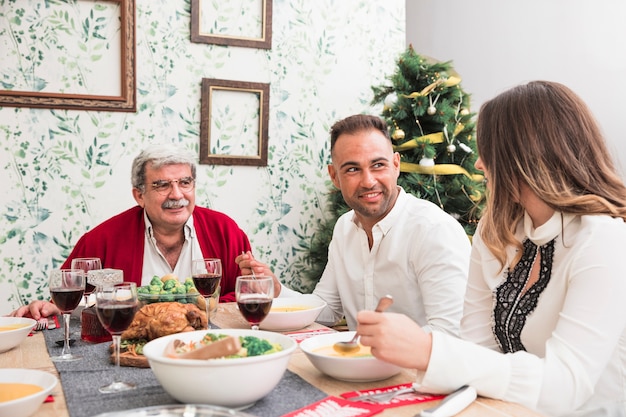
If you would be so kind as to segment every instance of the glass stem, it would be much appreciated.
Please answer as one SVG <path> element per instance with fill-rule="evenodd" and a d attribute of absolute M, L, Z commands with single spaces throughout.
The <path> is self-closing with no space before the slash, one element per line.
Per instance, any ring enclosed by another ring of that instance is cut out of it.
<path fill-rule="evenodd" d="M 117 334 L 118 335 L 112 335 L 112 339 L 114 344 L 115 354 L 115 374 L 114 381 L 118 381 L 119 380 L 120 368 L 120 355 L 121 335 Z"/>
<path fill-rule="evenodd" d="M 211 297 L 205 297 L 205 307 L 207 319 L 207 329 L 209 330 L 211 329 L 210 310 L 210 301 Z"/>
<path fill-rule="evenodd" d="M 70 314 L 68 313 L 63 313 L 64 333 L 64 344 L 62 352 L 62 356 L 68 356 L 71 354 L 70 349 L 70 345 L 69 341 L 70 337 Z"/>

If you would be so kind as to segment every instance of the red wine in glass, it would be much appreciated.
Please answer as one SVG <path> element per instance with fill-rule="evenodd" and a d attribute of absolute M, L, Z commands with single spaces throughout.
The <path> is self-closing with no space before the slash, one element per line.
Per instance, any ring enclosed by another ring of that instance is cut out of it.
<path fill-rule="evenodd" d="M 123 282 L 116 284 L 109 283 L 97 286 L 95 291 L 96 305 L 96 313 L 102 325 L 112 336 L 113 342 L 115 349 L 115 360 L 116 374 L 119 373 L 120 365 L 120 356 L 121 334 L 131 325 L 138 305 L 137 292 L 136 284 L 131 282 Z M 121 381 L 117 378 L 111 383 L 99 388 L 99 392 L 104 393 L 116 393 L 137 388 L 135 384 Z"/>
<path fill-rule="evenodd" d="M 54 269 L 50 271 L 49 282 L 49 289 L 52 300 L 55 304 L 63 313 L 63 324 L 64 332 L 63 349 L 61 354 L 57 356 L 52 356 L 51 360 L 55 362 L 63 361 L 63 362 L 79 360 L 81 357 L 71 353 L 70 346 L 70 315 L 74 309 L 78 306 L 83 298 L 86 278 L 83 270 L 79 269 Z"/>
<path fill-rule="evenodd" d="M 137 308 L 137 303 L 115 304 L 108 304 L 104 303 L 97 306 L 97 314 L 101 323 L 106 330 L 112 334 L 120 334 L 128 328 L 132 322 Z"/>
<path fill-rule="evenodd" d="M 70 313 L 79 305 L 84 293 L 84 289 L 70 288 L 54 288 L 50 290 L 52 299 L 55 305 L 64 313 Z"/>
<path fill-rule="evenodd" d="M 221 274 L 212 274 L 209 273 L 205 274 L 196 274 L 192 276 L 192 279 L 196 288 L 201 295 L 205 297 L 209 297 L 214 294 L 216 290 L 220 283 L 221 278 Z"/>
<path fill-rule="evenodd" d="M 250 297 L 241 297 L 237 302 L 240 311 L 244 318 L 252 325 L 257 325 L 264 320 L 271 310 L 272 300 L 271 298 L 252 296 Z"/>

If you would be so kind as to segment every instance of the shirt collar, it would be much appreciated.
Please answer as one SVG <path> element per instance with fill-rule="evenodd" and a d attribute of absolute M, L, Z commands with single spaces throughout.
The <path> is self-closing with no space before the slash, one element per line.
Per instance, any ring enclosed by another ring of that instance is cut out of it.
<path fill-rule="evenodd" d="M 560 234 L 565 228 L 577 215 L 555 211 L 550 219 L 537 228 L 533 227 L 532 219 L 527 212 L 525 212 L 523 221 L 524 233 L 532 242 L 539 246 L 546 244 Z"/>

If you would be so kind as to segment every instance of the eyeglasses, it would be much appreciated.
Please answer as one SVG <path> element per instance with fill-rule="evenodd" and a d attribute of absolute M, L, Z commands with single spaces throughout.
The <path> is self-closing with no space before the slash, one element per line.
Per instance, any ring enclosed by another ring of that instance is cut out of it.
<path fill-rule="evenodd" d="M 191 177 L 185 177 L 177 180 L 157 180 L 152 183 L 153 190 L 154 190 L 163 195 L 167 195 L 171 193 L 173 185 L 173 183 L 177 183 L 180 190 L 184 193 L 190 192 L 194 189 L 195 179 Z"/>

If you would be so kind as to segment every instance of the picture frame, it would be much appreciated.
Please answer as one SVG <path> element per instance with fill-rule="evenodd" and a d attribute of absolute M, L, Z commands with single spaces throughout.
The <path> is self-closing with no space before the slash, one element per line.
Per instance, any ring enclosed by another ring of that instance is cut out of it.
<path fill-rule="evenodd" d="M 201 118 L 200 129 L 199 164 L 226 165 L 267 166 L 268 152 L 269 92 L 269 84 L 263 83 L 203 78 L 201 88 Z"/>
<path fill-rule="evenodd" d="M 48 8 L 50 15 L 45 17 L 45 23 L 63 27 L 53 33 L 58 36 L 66 37 L 56 45 L 56 53 L 63 56 L 56 61 L 50 59 L 38 65 L 47 68 L 41 70 L 34 82 L 15 88 L 0 90 L 0 106 L 80 110 L 136 112 L 136 67 L 135 0 L 78 0 L 73 10 L 88 15 L 76 25 L 69 25 L 69 19 L 77 20 L 60 6 Z M 14 56 L 36 48 L 41 48 L 39 57 L 48 58 L 50 44 L 43 41 L 39 44 L 32 44 L 30 49 L 14 50 Z M 69 63 L 65 49 L 70 47 L 79 53 L 84 52 L 90 59 L 78 59 Z M 85 66 L 75 73 L 92 75 L 91 88 L 84 78 L 78 79 L 69 72 L 78 65 Z M 6 81 L 6 72 L 16 72 L 8 58 L 3 60 L 7 67 L 3 67 L 0 61 L 0 76 Z M 112 74 L 108 66 L 105 72 L 103 63 L 114 61 L 114 67 L 119 58 L 119 74 Z M 81 39 L 72 38 L 72 30 L 81 31 L 91 36 L 89 45 L 82 36 Z M 50 69 L 51 64 L 61 66 L 56 72 Z M 40 89 L 41 84 L 51 88 Z M 54 74 L 48 79 L 43 79 L 50 74 Z M 76 87 L 76 91 L 65 91 Z M 46 0 L 31 0 L 33 2 Z M 70 42 L 66 39 L 76 39 Z M 102 47 L 103 42 L 107 48 Z M 90 28 L 87 22 L 91 22 Z"/>
<path fill-rule="evenodd" d="M 272 0 L 246 0 L 240 3 L 241 8 L 237 10 L 232 10 L 232 2 L 213 2 L 209 0 L 191 0 L 191 41 L 195 43 L 203 43 L 228 46 L 234 46 L 263 49 L 271 49 L 272 41 L 272 10 L 273 4 Z M 218 7 L 225 8 L 224 12 L 214 9 L 209 11 L 210 7 Z M 244 16 L 251 16 L 247 21 L 241 21 Z M 255 6 L 244 8 L 246 2 Z M 255 8 L 259 14 L 247 13 L 243 12 L 252 12 Z"/>

